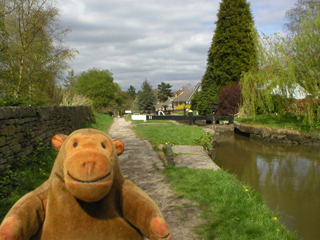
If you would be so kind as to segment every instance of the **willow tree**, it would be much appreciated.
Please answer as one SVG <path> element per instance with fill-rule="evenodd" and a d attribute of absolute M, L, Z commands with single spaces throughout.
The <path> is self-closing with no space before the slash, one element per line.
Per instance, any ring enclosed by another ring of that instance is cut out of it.
<path fill-rule="evenodd" d="M 301 30 L 299 25 L 304 18 L 311 14 L 311 15 L 315 15 L 320 14 L 320 0 L 298 0 L 295 4 L 291 9 L 287 11 L 285 15 L 285 19 L 286 21 L 284 25 L 287 30 L 288 30 L 290 34 L 296 34 Z"/>
<path fill-rule="evenodd" d="M 210 114 L 212 105 L 217 100 L 220 89 L 240 80 L 241 72 L 246 72 L 253 67 L 257 65 L 256 50 L 255 42 L 256 32 L 254 28 L 254 23 L 249 3 L 245 0 L 223 0 L 220 4 L 220 8 L 217 17 L 216 28 L 212 40 L 210 49 L 208 53 L 207 68 L 202 80 L 201 86 L 202 90 L 199 97 L 199 102 L 197 103 L 200 114 Z"/>
<path fill-rule="evenodd" d="M 71 50 L 63 44 L 62 39 L 69 31 L 59 25 L 59 12 L 51 0 L 31 0 L 33 1 L 17 0 L 5 1 L 1 0 L 0 7 L 2 16 L 1 23 L 1 41 L 2 45 L 1 58 L 1 81 L 8 83 L 1 85 L 3 91 L 7 97 L 27 99 L 27 104 L 40 100 L 44 102 L 48 101 L 53 98 L 56 82 L 63 72 L 67 67 L 67 60 L 74 56 L 75 51 Z"/>
<path fill-rule="evenodd" d="M 320 120 L 320 107 L 318 100 L 320 96 L 320 15 L 314 15 L 311 10 L 305 17 L 301 19 L 297 26 L 299 30 L 294 35 L 284 38 L 276 35 L 271 37 L 262 37 L 260 43 L 259 59 L 260 69 L 246 73 L 241 80 L 242 91 L 244 106 L 248 114 L 254 117 L 258 114 L 271 113 L 277 113 L 277 116 L 281 116 L 289 111 L 295 114 L 298 118 L 302 118 L 305 124 L 310 127 L 316 122 Z M 300 94 L 300 98 L 306 97 L 304 101 L 300 102 L 300 107 L 292 101 Z"/>

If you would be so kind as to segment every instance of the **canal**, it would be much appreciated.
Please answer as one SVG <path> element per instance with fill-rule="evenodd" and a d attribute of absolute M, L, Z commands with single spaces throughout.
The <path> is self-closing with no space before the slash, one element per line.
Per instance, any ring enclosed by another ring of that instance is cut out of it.
<path fill-rule="evenodd" d="M 217 142 L 215 153 L 213 157 L 215 162 L 223 169 L 237 176 L 240 180 L 253 187 L 260 193 L 268 206 L 274 211 L 279 213 L 281 221 L 289 228 L 297 232 L 304 240 L 311 240 L 320 239 L 320 146 L 314 146 L 288 145 L 282 144 L 268 143 L 252 139 L 248 137 L 239 135 L 230 130 L 220 132 L 216 138 Z"/>

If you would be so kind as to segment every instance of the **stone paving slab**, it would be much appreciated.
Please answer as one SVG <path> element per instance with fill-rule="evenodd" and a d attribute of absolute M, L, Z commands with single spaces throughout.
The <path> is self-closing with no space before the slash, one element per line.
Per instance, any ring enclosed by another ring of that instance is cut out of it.
<path fill-rule="evenodd" d="M 212 169 L 216 170 L 220 169 L 218 165 L 216 165 L 208 155 L 208 153 L 204 150 L 202 146 L 177 145 L 174 145 L 172 148 L 173 153 L 178 154 L 178 155 L 174 157 L 175 165 L 175 166 L 180 167 L 185 167 L 197 169 Z"/>

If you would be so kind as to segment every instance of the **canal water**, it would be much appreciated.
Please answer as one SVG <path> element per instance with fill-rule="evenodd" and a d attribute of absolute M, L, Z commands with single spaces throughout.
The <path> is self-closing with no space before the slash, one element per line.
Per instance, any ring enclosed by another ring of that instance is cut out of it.
<path fill-rule="evenodd" d="M 304 240 L 315 240 L 320 239 L 320 146 L 314 146 L 288 145 L 283 144 L 267 143 L 236 134 L 232 131 L 220 132 L 216 139 L 218 143 L 216 149 L 214 160 L 221 168 L 237 176 L 240 180 L 256 189 L 262 196 L 264 200 L 270 208 L 280 214 L 280 220 L 289 228 L 297 232 Z"/>

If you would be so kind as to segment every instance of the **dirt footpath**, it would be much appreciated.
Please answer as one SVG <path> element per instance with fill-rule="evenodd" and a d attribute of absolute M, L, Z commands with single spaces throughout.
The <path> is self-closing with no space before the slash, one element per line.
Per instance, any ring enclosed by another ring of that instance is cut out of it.
<path fill-rule="evenodd" d="M 169 186 L 165 181 L 165 178 L 162 173 L 164 169 L 162 162 L 152 148 L 149 142 L 137 138 L 132 128 L 131 122 L 126 121 L 122 118 L 116 118 L 109 131 L 109 135 L 113 138 L 119 139 L 124 142 L 125 147 L 125 151 L 119 158 L 119 163 L 123 174 L 125 178 L 130 180 L 142 189 L 157 203 L 163 214 L 169 226 L 174 240 L 191 240 L 200 239 L 200 237 L 194 234 L 193 231 L 195 227 L 203 223 L 204 220 L 197 217 L 201 212 L 194 202 L 186 199 L 179 199 L 172 191 Z"/>

